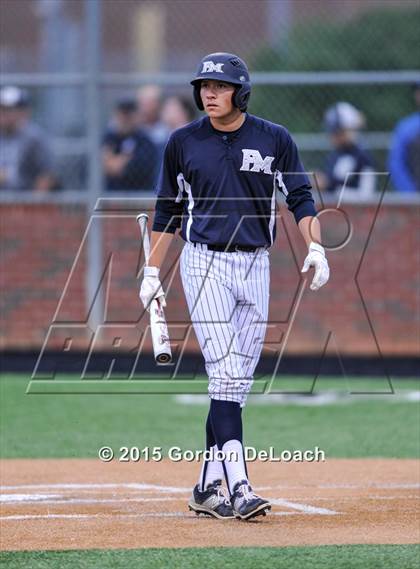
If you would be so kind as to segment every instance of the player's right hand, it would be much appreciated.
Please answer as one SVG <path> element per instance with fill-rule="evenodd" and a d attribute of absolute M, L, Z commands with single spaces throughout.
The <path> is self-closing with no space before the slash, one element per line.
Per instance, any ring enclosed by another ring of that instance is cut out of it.
<path fill-rule="evenodd" d="M 145 309 L 150 310 L 150 304 L 153 299 L 158 299 L 161 307 L 165 307 L 166 305 L 165 294 L 163 290 L 162 285 L 159 279 L 159 267 L 148 267 L 150 266 L 144 268 L 144 277 L 141 286 L 139 296 L 143 304 Z"/>

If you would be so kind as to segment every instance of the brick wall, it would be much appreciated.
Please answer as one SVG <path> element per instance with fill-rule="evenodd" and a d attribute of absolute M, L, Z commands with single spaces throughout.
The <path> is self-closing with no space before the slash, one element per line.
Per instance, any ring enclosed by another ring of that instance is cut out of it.
<path fill-rule="evenodd" d="M 328 254 L 332 277 L 328 285 L 315 294 L 305 287 L 299 273 L 305 252 L 294 221 L 288 212 L 281 209 L 278 218 L 278 236 L 271 254 L 271 289 L 270 322 L 265 350 L 273 355 L 284 347 L 289 354 L 314 354 L 324 350 L 328 342 L 327 353 L 339 352 L 344 355 L 378 355 L 378 346 L 384 355 L 415 355 L 419 353 L 419 208 L 411 206 L 382 205 L 378 211 L 375 205 L 364 206 L 348 205 L 344 209 L 352 228 L 351 238 L 345 246 Z M 63 349 L 66 339 L 73 338 L 72 348 L 86 348 L 94 334 L 85 324 L 88 320 L 85 293 L 86 269 L 86 242 L 81 246 L 89 222 L 84 206 L 48 204 L 28 205 L 2 204 L 0 208 L 1 220 L 1 349 L 37 349 L 42 346 L 52 322 L 60 323 L 62 329 L 49 337 L 48 348 Z M 139 304 L 137 274 L 142 263 L 139 247 L 139 232 L 134 212 L 126 212 L 100 214 L 91 223 L 99 223 L 103 232 L 103 251 L 105 274 L 102 287 L 108 287 L 106 323 L 115 327 L 94 338 L 98 348 L 109 348 L 118 325 L 126 349 L 135 349 L 148 322 Z M 164 271 L 166 287 L 173 276 L 168 295 L 167 317 L 172 326 L 171 334 L 175 343 L 185 334 L 188 317 L 176 263 L 181 244 L 179 239 L 170 250 L 167 266 Z M 343 239 L 347 230 L 344 214 L 332 210 L 321 217 L 325 240 L 332 244 Z M 188 351 L 198 350 L 194 334 L 188 344 Z"/>

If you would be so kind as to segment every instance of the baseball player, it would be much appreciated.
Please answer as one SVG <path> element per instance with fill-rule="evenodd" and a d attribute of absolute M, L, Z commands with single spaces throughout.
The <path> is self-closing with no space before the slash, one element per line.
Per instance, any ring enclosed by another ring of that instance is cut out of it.
<path fill-rule="evenodd" d="M 177 228 L 185 242 L 180 259 L 180 272 L 190 315 L 203 356 L 209 380 L 210 407 L 206 423 L 206 447 L 210 459 L 204 461 L 189 504 L 191 510 L 221 519 L 239 518 L 246 520 L 266 513 L 271 507 L 269 502 L 255 493 L 250 484 L 244 458 L 241 413 L 252 385 L 254 371 L 260 356 L 266 329 L 269 299 L 269 249 L 275 238 L 276 189 L 283 193 L 309 249 L 302 271 L 316 268 L 310 289 L 317 290 L 328 281 L 329 269 L 323 248 L 320 244 L 320 231 L 308 180 L 298 156 L 297 149 L 288 131 L 283 127 L 246 113 L 251 87 L 247 66 L 237 55 L 226 53 L 213 53 L 203 59 L 192 82 L 195 102 L 207 115 L 173 132 L 166 147 L 157 189 L 158 196 L 151 236 L 151 253 L 141 286 L 140 297 L 146 309 L 154 297 L 165 307 L 165 296 L 159 278 L 159 271 Z M 224 478 L 227 485 L 228 494 L 221 485 Z M 217 450 L 224 460 L 218 460 Z"/>

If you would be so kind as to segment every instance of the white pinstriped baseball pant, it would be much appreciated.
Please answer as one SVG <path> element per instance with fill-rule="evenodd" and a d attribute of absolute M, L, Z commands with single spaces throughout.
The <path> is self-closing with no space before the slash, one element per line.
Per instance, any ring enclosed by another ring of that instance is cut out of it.
<path fill-rule="evenodd" d="M 191 318 L 198 341 L 205 360 L 206 371 L 209 378 L 209 396 L 214 399 L 238 402 L 244 406 L 253 381 L 253 375 L 260 356 L 267 327 L 269 296 L 269 252 L 262 248 L 254 252 L 237 252 L 229 253 L 209 251 L 205 245 L 186 243 L 182 251 L 180 265 L 182 282 Z"/>

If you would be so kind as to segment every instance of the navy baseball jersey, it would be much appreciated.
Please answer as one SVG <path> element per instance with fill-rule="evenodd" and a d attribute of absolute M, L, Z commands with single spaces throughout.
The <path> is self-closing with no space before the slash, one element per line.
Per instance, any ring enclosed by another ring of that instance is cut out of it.
<path fill-rule="evenodd" d="M 157 199 L 153 230 L 173 232 L 181 225 L 181 237 L 188 242 L 224 245 L 228 243 L 241 246 L 268 247 L 273 243 L 275 236 L 276 190 L 280 189 L 285 196 L 288 207 L 293 213 L 297 222 L 304 217 L 316 215 L 309 180 L 300 161 L 296 146 L 287 130 L 283 127 L 257 117 L 247 114 L 244 123 L 236 132 L 224 132 L 215 130 L 207 116 L 173 132 L 166 147 L 157 187 Z"/>
<path fill-rule="evenodd" d="M 331 152 L 327 158 L 324 171 L 328 180 L 326 191 L 331 192 L 340 191 L 345 183 L 346 189 L 358 191 L 363 182 L 360 174 L 373 170 L 373 162 L 369 154 L 362 148 L 356 144 L 349 144 Z"/>

